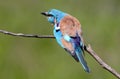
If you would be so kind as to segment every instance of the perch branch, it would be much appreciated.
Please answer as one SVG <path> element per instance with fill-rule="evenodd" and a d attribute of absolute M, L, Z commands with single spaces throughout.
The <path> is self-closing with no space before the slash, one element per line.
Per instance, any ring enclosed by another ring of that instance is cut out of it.
<path fill-rule="evenodd" d="M 85 50 L 98 62 L 104 69 L 108 71 L 112 74 L 119 79 L 120 79 L 120 74 L 110 66 L 103 61 L 94 51 L 94 49 L 93 51 L 90 45 L 89 44 L 86 48 L 85 46 Z"/>
<path fill-rule="evenodd" d="M 38 38 L 56 38 L 52 35 L 37 35 L 29 34 L 17 33 L 9 32 L 4 30 L 0 30 L 0 34 L 1 33 L 8 35 L 15 36 L 25 37 Z"/>
<path fill-rule="evenodd" d="M 112 74 L 119 79 L 120 79 L 120 74 L 115 70 L 103 61 L 94 51 L 94 49 L 93 51 L 90 45 L 89 44 L 86 48 L 85 46 L 85 51 L 86 51 L 99 63 L 104 69 L 108 71 Z M 0 30 L 0 34 L 1 33 L 13 36 L 27 37 L 36 38 L 56 38 L 52 35 L 37 35 L 29 34 L 17 33 L 9 32 L 4 30 Z"/>

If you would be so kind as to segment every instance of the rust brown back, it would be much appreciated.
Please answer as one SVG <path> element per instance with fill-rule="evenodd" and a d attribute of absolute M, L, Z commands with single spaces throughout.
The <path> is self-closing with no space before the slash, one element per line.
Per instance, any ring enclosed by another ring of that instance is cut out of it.
<path fill-rule="evenodd" d="M 81 25 L 79 21 L 74 17 L 70 15 L 65 16 L 61 21 L 60 24 L 60 30 L 64 36 L 66 34 L 70 36 L 74 36 L 72 37 L 76 36 L 76 31 L 81 37 L 82 32 L 81 29 Z"/>

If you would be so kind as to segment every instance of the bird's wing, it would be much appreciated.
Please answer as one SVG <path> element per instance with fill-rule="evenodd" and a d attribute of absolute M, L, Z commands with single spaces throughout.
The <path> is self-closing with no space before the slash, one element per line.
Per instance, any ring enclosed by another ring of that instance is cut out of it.
<path fill-rule="evenodd" d="M 69 51 L 74 58 L 77 60 L 79 60 L 75 58 L 78 58 L 76 57 L 75 48 L 72 42 L 69 41 L 75 37 L 79 37 L 78 36 L 81 37 L 82 33 L 80 22 L 74 17 L 70 15 L 68 15 L 64 17 L 60 22 L 59 27 L 60 25 L 60 30 L 63 36 L 63 38 L 61 40 L 62 43 L 65 48 L 65 50 L 66 48 L 68 52 Z M 77 35 L 76 34 L 77 32 Z"/>
<path fill-rule="evenodd" d="M 74 49 L 73 45 L 70 41 L 70 38 L 71 40 L 73 36 L 73 38 L 76 37 L 80 37 L 82 44 L 83 42 L 82 33 L 81 26 L 80 22 L 74 17 L 70 15 L 66 15 L 60 22 L 59 24 L 60 30 L 63 36 L 63 39 L 60 40 L 62 40 L 62 44 L 63 44 L 65 48 L 69 49 L 69 51 L 74 51 Z"/>
<path fill-rule="evenodd" d="M 73 38 L 70 37 L 77 37 L 77 36 L 81 37 L 82 43 L 83 41 L 81 34 L 82 36 L 82 33 L 81 26 L 79 21 L 74 17 L 70 15 L 66 15 L 60 22 L 59 24 L 60 30 L 63 36 L 63 39 L 61 39 L 62 43 L 66 49 L 67 48 L 69 51 L 74 51 L 74 48 L 72 44 L 69 40 Z M 77 35 L 76 36 L 76 34 L 77 34 Z"/>

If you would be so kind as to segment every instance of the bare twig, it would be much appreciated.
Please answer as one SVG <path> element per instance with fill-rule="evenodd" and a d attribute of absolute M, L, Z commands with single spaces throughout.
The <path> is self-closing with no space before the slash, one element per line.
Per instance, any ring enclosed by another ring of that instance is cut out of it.
<path fill-rule="evenodd" d="M 38 38 L 56 38 L 52 35 L 37 35 L 29 34 L 17 33 L 9 32 L 4 30 L 0 30 L 0 33 L 7 34 L 7 35 L 16 36 L 25 37 Z"/>
<path fill-rule="evenodd" d="M 101 59 L 94 51 L 94 49 L 93 51 L 90 45 L 87 45 L 89 46 L 85 48 L 86 51 L 99 63 L 104 69 L 108 71 L 112 74 L 119 79 L 120 79 L 120 75 L 117 71 L 112 68 Z"/>
<path fill-rule="evenodd" d="M 101 59 L 94 51 L 94 49 L 93 51 L 90 45 L 87 46 L 89 47 L 85 47 L 85 50 L 98 62 L 104 69 L 108 71 L 112 74 L 119 79 L 120 79 L 120 75 L 117 71 L 112 68 Z M 17 33 L 9 32 L 4 30 L 0 30 L 0 34 L 1 33 L 13 36 L 27 37 L 36 38 L 56 38 L 52 35 L 37 35 L 29 34 Z"/>

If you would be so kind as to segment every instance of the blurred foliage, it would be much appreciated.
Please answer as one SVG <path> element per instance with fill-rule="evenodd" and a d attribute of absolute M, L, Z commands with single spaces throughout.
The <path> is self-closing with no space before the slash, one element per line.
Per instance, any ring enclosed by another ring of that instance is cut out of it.
<path fill-rule="evenodd" d="M 41 12 L 54 8 L 67 12 L 76 17 L 80 20 L 84 34 L 84 39 L 86 44 L 90 43 L 94 49 L 102 59 L 114 68 L 119 72 L 120 72 L 119 55 L 120 57 L 120 45 L 119 47 L 120 39 L 120 0 L 58 0 L 60 1 L 54 0 L 49 1 L 45 0 L 0 0 L 0 29 L 2 29 L 14 32 L 19 32 L 31 34 L 52 34 L 53 27 L 47 21 L 40 13 Z M 111 74 L 100 67 L 96 62 L 87 52 L 85 57 L 92 72 L 89 74 L 85 72 L 84 71 L 80 64 L 75 62 L 56 42 L 54 39 L 40 39 L 28 38 L 16 37 L 0 34 L 0 79 L 81 79 L 115 79 L 115 77 Z"/>

